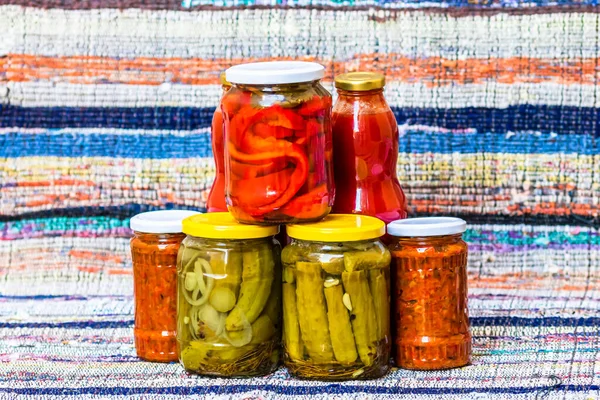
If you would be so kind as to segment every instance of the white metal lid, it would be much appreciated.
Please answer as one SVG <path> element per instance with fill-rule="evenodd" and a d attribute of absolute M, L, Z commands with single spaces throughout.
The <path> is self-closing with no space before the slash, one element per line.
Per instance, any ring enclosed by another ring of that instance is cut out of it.
<path fill-rule="evenodd" d="M 321 79 L 324 75 L 324 67 L 318 63 L 297 61 L 274 61 L 270 62 L 262 62 L 242 64 L 231 67 L 226 70 L 226 80 L 235 84 L 253 84 L 257 85 L 286 84 L 308 82 Z"/>
<path fill-rule="evenodd" d="M 141 213 L 134 216 L 130 221 L 130 228 L 134 231 L 145 233 L 182 233 L 182 223 L 183 219 L 196 214 L 200 212 L 185 210 L 161 210 Z"/>
<path fill-rule="evenodd" d="M 418 237 L 439 236 L 463 233 L 466 229 L 466 222 L 460 218 L 448 217 L 425 217 L 421 218 L 413 218 L 394 221 L 387 225 L 387 234 L 400 237 Z"/>

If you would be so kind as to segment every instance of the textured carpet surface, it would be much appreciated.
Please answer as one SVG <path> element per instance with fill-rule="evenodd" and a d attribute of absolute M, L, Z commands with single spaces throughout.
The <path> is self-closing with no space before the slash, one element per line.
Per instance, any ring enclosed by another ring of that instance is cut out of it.
<path fill-rule="evenodd" d="M 600 399 L 600 123 L 600 6 L 596 0 L 521 1 L 299 0 L 192 0 L 183 3 L 167 0 L 0 0 L 0 399 L 226 398 L 451 399 Z M 334 74 L 361 69 L 385 71 L 389 81 L 385 93 L 401 127 L 398 174 L 408 197 L 413 215 L 455 215 L 468 220 L 470 302 L 474 339 L 474 365 L 444 372 L 395 371 L 379 381 L 334 383 L 301 381 L 290 378 L 285 369 L 265 378 L 242 380 L 205 379 L 187 375 L 179 365 L 145 363 L 136 359 L 132 336 L 133 306 L 128 219 L 139 211 L 163 208 L 202 209 L 214 175 L 209 126 L 219 95 L 218 74 L 228 66 L 247 61 L 290 58 L 321 62 L 328 69 L 324 85 L 330 89 Z"/>

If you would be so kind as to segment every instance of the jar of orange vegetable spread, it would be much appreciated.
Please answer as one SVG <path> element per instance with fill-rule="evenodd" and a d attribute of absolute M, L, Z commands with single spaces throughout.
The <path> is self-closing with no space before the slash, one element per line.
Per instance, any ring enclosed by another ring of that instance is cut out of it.
<path fill-rule="evenodd" d="M 181 243 L 185 236 L 182 232 L 182 220 L 187 217 L 198 213 L 191 211 L 170 210 L 143 213 L 135 216 L 130 220 L 130 227 L 135 233 L 130 243 L 133 264 L 135 309 L 135 322 L 134 333 L 135 345 L 138 357 L 150 361 L 170 362 L 177 361 L 176 340 L 175 336 L 176 324 L 176 264 L 178 251 Z"/>
<path fill-rule="evenodd" d="M 226 140 L 225 161 L 227 199 L 229 210 L 238 221 L 251 224 L 277 224 L 307 222 L 320 220 L 329 213 L 334 199 L 331 124 L 331 96 L 318 81 L 324 76 L 324 67 L 315 63 L 289 61 L 246 64 L 235 66 L 226 71 L 227 80 L 234 86 L 222 97 L 222 107 Z"/>
<path fill-rule="evenodd" d="M 267 226 L 243 225 L 235 221 L 230 213 L 210 213 L 192 217 L 183 221 L 183 231 L 188 235 L 180 248 L 178 259 L 178 279 L 177 336 L 179 359 L 187 371 L 206 375 L 236 377 L 263 375 L 270 373 L 277 367 L 280 355 L 279 349 L 281 336 L 281 289 L 280 244 L 272 238 L 278 231 L 278 226 Z"/>
<path fill-rule="evenodd" d="M 432 217 L 408 219 L 393 222 L 388 225 L 388 232 L 395 240 L 390 249 L 392 256 L 392 299 L 395 328 L 394 351 L 396 365 L 402 368 L 422 370 L 445 369 L 464 366 L 470 362 L 471 352 L 471 339 L 467 303 L 467 245 L 462 239 L 462 234 L 466 228 L 466 222 L 458 218 Z"/>
<path fill-rule="evenodd" d="M 379 239 L 385 232 L 385 225 L 379 219 L 367 216 L 331 214 L 321 222 L 298 225 L 288 225 L 287 232 L 293 241 L 282 252 L 283 274 L 284 343 L 285 363 L 291 374 L 304 378 L 331 380 L 360 379 L 376 378 L 384 375 L 389 369 L 390 345 L 389 321 L 390 317 L 389 274 L 390 253 Z"/>

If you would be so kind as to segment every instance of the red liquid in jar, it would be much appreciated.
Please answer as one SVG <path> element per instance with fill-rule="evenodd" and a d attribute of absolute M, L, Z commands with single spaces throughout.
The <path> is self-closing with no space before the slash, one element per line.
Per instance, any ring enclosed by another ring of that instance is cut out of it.
<path fill-rule="evenodd" d="M 336 194 L 332 213 L 354 213 L 374 216 L 388 223 L 395 220 L 406 218 L 406 198 L 396 176 L 396 166 L 398 155 L 398 129 L 394 115 L 388 107 L 374 113 L 360 113 L 360 107 L 351 107 L 350 110 L 359 110 L 352 113 L 334 112 L 333 119 L 334 167 Z M 355 104 L 365 101 L 364 96 L 353 97 Z M 350 100 L 341 98 L 341 102 Z"/>

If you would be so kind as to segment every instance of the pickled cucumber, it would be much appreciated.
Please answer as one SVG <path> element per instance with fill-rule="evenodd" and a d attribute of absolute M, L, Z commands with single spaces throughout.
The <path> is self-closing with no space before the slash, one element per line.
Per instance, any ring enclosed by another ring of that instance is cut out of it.
<path fill-rule="evenodd" d="M 357 358 L 356 346 L 354 341 L 354 337 L 347 308 L 343 302 L 343 298 L 344 292 L 341 284 L 337 284 L 324 289 L 324 291 L 327 302 L 329 328 L 333 350 L 336 360 L 343 364 L 349 364 L 354 362 Z"/>
<path fill-rule="evenodd" d="M 297 286 L 296 290 L 297 300 L 297 307 L 299 319 L 299 323 L 303 341 L 311 360 L 317 363 L 330 362 L 334 358 L 329 331 L 323 287 L 324 282 L 321 273 L 322 269 L 320 263 L 304 262 L 296 262 L 297 274 L 296 278 Z"/>
<path fill-rule="evenodd" d="M 369 271 L 369 284 L 372 297 L 373 297 L 375 313 L 377 321 L 377 339 L 381 340 L 389 336 L 390 332 L 390 304 L 389 285 L 387 280 L 383 271 L 379 269 L 374 269 Z"/>
<path fill-rule="evenodd" d="M 242 278 L 242 253 L 235 251 L 231 251 L 227 253 L 217 253 L 211 256 L 210 263 L 213 269 L 213 273 L 215 276 L 215 282 L 209 300 L 211 305 L 220 312 L 229 312 L 236 304 Z"/>
<path fill-rule="evenodd" d="M 387 250 L 382 253 L 377 251 L 364 251 L 344 252 L 344 267 L 347 272 L 351 272 L 359 270 L 367 270 L 373 268 L 388 268 L 391 261 L 391 254 Z"/>
<path fill-rule="evenodd" d="M 263 246 L 243 253 L 243 261 L 242 280 L 238 302 L 230 312 L 226 320 L 226 330 L 231 331 L 242 330 L 245 323 L 253 323 L 259 316 L 269 298 L 275 265 L 271 246 Z"/>
<path fill-rule="evenodd" d="M 359 356 L 364 365 L 368 366 L 372 365 L 376 353 L 377 343 L 377 323 L 373 301 L 370 291 L 367 271 L 357 271 L 353 272 L 343 272 L 342 279 L 345 291 L 349 294 L 352 305 L 352 326 Z"/>
<path fill-rule="evenodd" d="M 284 323 L 284 342 L 289 357 L 293 360 L 299 360 L 303 358 L 303 350 L 304 346 L 301 340 L 296 297 L 296 286 L 290 283 L 283 283 L 282 287 L 283 295 L 283 305 L 284 309 L 283 313 Z"/>
<path fill-rule="evenodd" d="M 340 255 L 336 254 L 321 254 L 319 260 L 324 271 L 332 275 L 339 275 L 345 270 L 344 257 Z"/>

